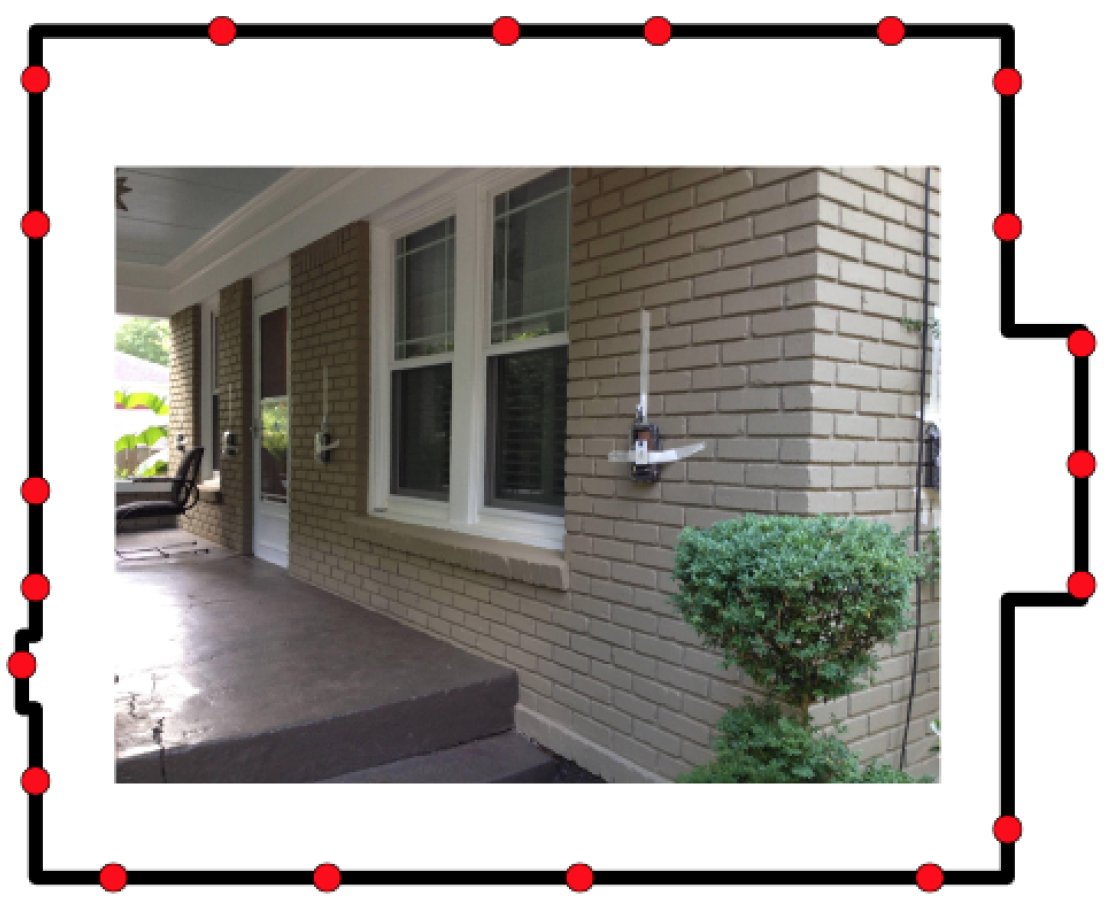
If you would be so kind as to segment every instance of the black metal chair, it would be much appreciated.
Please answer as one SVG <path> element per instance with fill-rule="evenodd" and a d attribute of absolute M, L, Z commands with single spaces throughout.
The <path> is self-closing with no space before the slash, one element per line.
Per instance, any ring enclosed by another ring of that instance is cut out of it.
<path fill-rule="evenodd" d="M 199 499 L 198 479 L 204 448 L 196 447 L 187 452 L 174 478 L 166 478 L 161 476 L 132 478 L 135 483 L 172 482 L 171 500 L 140 501 L 115 507 L 116 533 L 120 524 L 126 520 L 141 517 L 174 516 L 182 515 L 196 505 Z M 147 553 L 155 551 L 163 557 L 170 557 L 169 549 L 190 547 L 192 553 L 210 553 L 210 548 L 198 548 L 198 541 L 167 544 L 161 546 L 115 550 L 116 555 L 127 560 L 128 555 Z"/>

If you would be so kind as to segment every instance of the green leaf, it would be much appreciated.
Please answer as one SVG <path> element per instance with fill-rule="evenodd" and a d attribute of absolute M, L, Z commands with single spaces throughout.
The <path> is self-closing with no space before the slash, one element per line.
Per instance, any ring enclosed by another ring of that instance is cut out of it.
<path fill-rule="evenodd" d="M 170 409 L 167 401 L 158 395 L 145 392 L 140 392 L 126 395 L 122 401 L 124 408 L 133 409 L 143 407 L 150 409 L 155 415 L 164 416 L 169 414 Z M 116 401 L 120 402 L 118 392 L 116 392 Z"/>

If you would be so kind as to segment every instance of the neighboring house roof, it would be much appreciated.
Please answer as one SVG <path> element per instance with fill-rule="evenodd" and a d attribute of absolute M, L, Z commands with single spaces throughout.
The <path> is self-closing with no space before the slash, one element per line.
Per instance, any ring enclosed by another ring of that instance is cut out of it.
<path fill-rule="evenodd" d="M 147 361 L 132 355 L 115 350 L 115 359 L 114 372 L 116 388 L 120 389 L 122 384 L 147 383 L 162 384 L 166 385 L 170 383 L 168 367 Z"/>

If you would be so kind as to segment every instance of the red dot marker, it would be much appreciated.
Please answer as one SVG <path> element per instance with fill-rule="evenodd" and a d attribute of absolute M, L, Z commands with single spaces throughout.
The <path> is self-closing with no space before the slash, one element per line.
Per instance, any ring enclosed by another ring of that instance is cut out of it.
<path fill-rule="evenodd" d="M 518 21 L 511 17 L 501 17 L 493 22 L 492 34 L 494 41 L 500 45 L 507 46 L 514 44 L 518 41 L 520 33 L 520 27 Z"/>
<path fill-rule="evenodd" d="M 885 45 L 894 46 L 902 42 L 905 36 L 905 27 L 903 22 L 899 18 L 893 17 L 886 17 L 881 20 L 877 27 L 877 36 Z"/>
<path fill-rule="evenodd" d="M 22 776 L 22 786 L 26 793 L 36 796 L 41 795 L 46 792 L 49 786 L 49 775 L 45 770 L 39 767 L 33 767 L 27 769 Z"/>
<path fill-rule="evenodd" d="M 1081 571 L 1072 573 L 1067 582 L 1067 590 L 1072 596 L 1081 600 L 1086 600 L 1095 593 L 1095 578 L 1091 573 Z"/>
<path fill-rule="evenodd" d="M 110 892 L 117 892 L 125 887 L 127 880 L 127 873 L 125 869 L 122 865 L 115 863 L 110 863 L 101 868 L 99 883 L 106 890 Z"/>
<path fill-rule="evenodd" d="M 994 231 L 997 237 L 1003 241 L 1011 241 L 1017 239 L 1020 235 L 1022 231 L 1022 223 L 1019 217 L 1011 213 L 1003 213 L 996 218 L 993 225 Z"/>
<path fill-rule="evenodd" d="M 993 81 L 994 87 L 997 92 L 1004 96 L 1009 96 L 1017 94 L 1020 90 L 1022 86 L 1022 76 L 1015 68 L 1005 68 L 998 71 L 995 75 Z"/>
<path fill-rule="evenodd" d="M 590 889 L 593 884 L 594 878 L 592 869 L 588 865 L 581 863 L 577 863 L 569 867 L 566 874 L 567 885 L 573 892 L 584 892 Z"/>
<path fill-rule="evenodd" d="M 37 239 L 43 237 L 48 233 L 50 226 L 49 219 L 46 214 L 40 211 L 30 211 L 23 216 L 21 223 L 22 231 L 29 238 Z"/>
<path fill-rule="evenodd" d="M 666 19 L 662 17 L 652 17 L 645 22 L 644 29 L 644 36 L 646 41 L 650 44 L 656 46 L 660 46 L 668 43 L 671 37 L 672 31 L 671 23 Z"/>
<path fill-rule="evenodd" d="M 1085 478 L 1091 476 L 1095 470 L 1096 463 L 1095 458 L 1091 452 L 1084 450 L 1078 450 L 1071 454 L 1068 460 L 1068 468 L 1071 474 L 1077 478 Z"/>
<path fill-rule="evenodd" d="M 28 574 L 21 583 L 21 589 L 24 597 L 31 601 L 42 601 L 49 593 L 50 589 L 49 582 L 46 577 L 40 574 Z"/>
<path fill-rule="evenodd" d="M 936 891 L 942 887 L 944 882 L 944 875 L 942 870 L 938 865 L 931 863 L 923 864 L 917 871 L 916 876 L 917 885 L 926 892 L 932 892 Z"/>
<path fill-rule="evenodd" d="M 220 46 L 225 46 L 231 43 L 236 37 L 236 25 L 229 17 L 217 17 L 210 22 L 208 30 L 209 36 L 212 42 Z"/>
<path fill-rule="evenodd" d="M 50 491 L 49 483 L 44 479 L 40 477 L 32 477 L 25 480 L 21 488 L 21 494 L 23 498 L 28 504 L 35 505 L 41 505 L 48 499 Z"/>
<path fill-rule="evenodd" d="M 21 78 L 21 84 L 26 91 L 33 94 L 41 94 L 49 87 L 50 81 L 49 73 L 43 66 L 29 66 L 23 72 Z"/>
<path fill-rule="evenodd" d="M 1014 843 L 1019 839 L 1022 833 L 1022 826 L 1020 821 L 1015 816 L 1005 815 L 997 819 L 994 824 L 994 834 L 998 841 L 1002 843 Z"/>
<path fill-rule="evenodd" d="M 334 865 L 329 863 L 322 863 L 315 869 L 313 878 L 314 884 L 320 891 L 327 892 L 331 892 L 337 888 L 340 884 L 341 876 L 339 869 Z"/>
<path fill-rule="evenodd" d="M 1092 354 L 1095 348 L 1095 336 L 1088 330 L 1079 329 L 1073 332 L 1069 337 L 1067 343 L 1068 349 L 1074 356 L 1081 357 L 1085 357 Z"/>
<path fill-rule="evenodd" d="M 33 655 L 28 652 L 15 652 L 8 658 L 8 669 L 10 674 L 16 679 L 28 679 L 35 673 L 36 667 L 36 660 Z"/>

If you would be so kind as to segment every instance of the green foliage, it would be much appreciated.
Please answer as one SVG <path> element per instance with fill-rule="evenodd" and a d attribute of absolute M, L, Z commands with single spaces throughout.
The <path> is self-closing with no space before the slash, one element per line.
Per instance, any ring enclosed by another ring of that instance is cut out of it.
<path fill-rule="evenodd" d="M 937 583 L 940 577 L 941 563 L 941 540 L 940 529 L 937 527 L 930 530 L 921 548 L 923 556 L 922 562 L 924 567 L 922 578 L 924 582 L 931 584 Z"/>
<path fill-rule="evenodd" d="M 910 332 L 920 332 L 923 327 L 923 322 L 919 320 L 903 317 L 899 319 L 900 326 Z M 930 335 L 934 338 L 940 338 L 941 334 L 941 326 L 940 322 L 937 318 L 933 318 L 929 325 L 929 329 Z"/>
<path fill-rule="evenodd" d="M 128 394 L 123 391 L 115 391 L 114 398 L 115 404 L 130 409 L 144 407 L 150 410 L 152 415 L 167 416 L 170 410 L 167 401 L 157 395 L 148 393 L 138 393 Z M 163 425 L 151 425 L 142 431 L 123 435 L 116 439 L 114 446 L 115 453 L 144 446 L 152 448 L 160 439 L 168 436 L 168 428 Z M 139 465 L 136 473 L 143 476 L 167 473 L 167 462 L 148 460 Z M 128 478 L 131 474 L 115 465 L 115 478 Z"/>
<path fill-rule="evenodd" d="M 161 416 L 168 415 L 170 411 L 168 401 L 157 395 L 146 392 L 127 393 L 123 391 L 115 391 L 114 400 L 116 405 L 126 409 L 134 409 L 145 407 L 149 409 L 155 414 Z"/>
<path fill-rule="evenodd" d="M 901 783 L 930 782 L 930 777 L 920 781 L 883 763 L 875 763 L 863 768 L 838 735 L 820 733 L 801 721 L 783 716 L 778 705 L 770 702 L 756 703 L 747 698 L 744 705 L 727 712 L 718 725 L 718 737 L 715 743 L 716 760 L 679 778 L 679 782 L 698 783 Z"/>
<path fill-rule="evenodd" d="M 153 363 L 167 366 L 169 362 L 169 343 L 170 331 L 168 321 L 142 318 L 131 318 L 118 326 L 115 336 L 115 349 Z"/>
<path fill-rule="evenodd" d="M 121 435 L 115 442 L 115 453 L 123 450 L 134 449 L 141 446 L 152 447 L 160 439 L 168 436 L 168 429 L 164 426 L 155 425 L 148 427 L 141 432 Z"/>
<path fill-rule="evenodd" d="M 736 663 L 769 697 L 800 709 L 807 722 L 810 704 L 834 699 L 860 689 L 856 678 L 878 669 L 872 650 L 878 642 L 894 639 L 910 625 L 908 610 L 909 587 L 924 567 L 908 553 L 904 535 L 881 523 L 822 515 L 813 517 L 761 517 L 752 514 L 702 530 L 686 528 L 679 539 L 673 576 L 680 587 L 673 599 L 687 622 L 713 647 L 722 652 L 726 666 Z"/>

